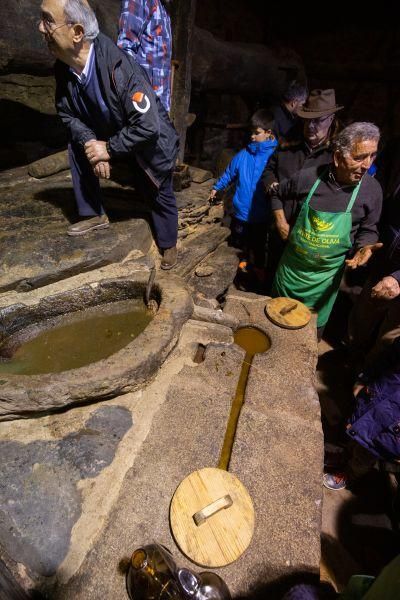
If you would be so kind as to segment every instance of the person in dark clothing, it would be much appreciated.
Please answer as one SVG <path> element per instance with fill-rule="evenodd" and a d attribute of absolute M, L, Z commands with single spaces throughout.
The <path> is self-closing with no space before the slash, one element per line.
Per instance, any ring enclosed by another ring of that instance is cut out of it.
<path fill-rule="evenodd" d="M 69 148 L 70 164 L 75 195 L 81 220 L 67 230 L 71 236 L 83 235 L 90 231 L 109 227 L 109 222 L 102 208 L 99 178 L 109 179 L 113 161 L 121 160 L 129 164 L 138 179 L 144 182 L 152 203 L 152 215 L 158 246 L 163 255 L 161 266 L 165 269 L 173 268 L 177 261 L 177 209 L 172 187 L 172 174 L 178 149 L 178 136 L 142 69 L 133 58 L 121 50 L 108 38 L 100 33 L 95 15 L 85 0 L 42 0 L 42 13 L 39 28 L 50 50 L 58 60 L 55 66 L 57 111 L 67 128 L 70 139 Z"/>
<path fill-rule="evenodd" d="M 364 368 L 370 369 L 374 364 L 400 334 L 400 139 L 398 138 L 388 144 L 379 157 L 377 174 L 376 176 L 383 188 L 384 198 L 382 216 L 379 227 L 383 248 L 374 256 L 369 277 L 351 312 L 349 320 L 349 333 L 350 353 L 359 370 Z"/>
<path fill-rule="evenodd" d="M 292 297 L 301 301 L 318 313 L 317 324 L 320 336 L 328 319 L 337 295 L 341 278 L 346 263 L 351 269 L 366 264 L 370 258 L 383 244 L 378 243 L 378 225 L 382 204 L 382 191 L 378 182 L 366 173 L 376 155 L 380 135 L 377 127 L 370 123 L 355 123 L 344 129 L 335 139 L 333 162 L 327 166 L 314 167 L 297 172 L 293 177 L 282 182 L 272 195 L 272 210 L 282 212 L 290 230 L 288 241 L 277 270 L 273 284 L 273 295 Z M 351 249 L 355 251 L 353 258 L 346 259 Z"/>
<path fill-rule="evenodd" d="M 303 122 L 303 130 L 301 139 L 283 144 L 271 158 L 264 171 L 262 179 L 268 198 L 281 181 L 291 177 L 299 170 L 330 163 L 332 159 L 331 139 L 338 130 L 338 124 L 335 114 L 344 107 L 336 105 L 335 93 L 333 89 L 321 90 L 312 90 L 306 103 L 297 113 Z M 276 210 L 272 221 L 268 247 L 267 269 L 271 282 L 284 249 L 289 230 L 289 224 L 286 220 L 282 211 Z"/>
<path fill-rule="evenodd" d="M 365 370 L 362 377 L 362 382 L 355 388 L 356 406 L 347 424 L 346 432 L 351 441 L 348 449 L 350 456 L 346 471 L 325 474 L 323 481 L 325 487 L 334 490 L 344 489 L 349 482 L 367 473 L 375 464 L 378 459 L 393 462 L 400 462 L 400 337 L 397 337 L 389 348 L 380 357 L 369 370 Z"/>
<path fill-rule="evenodd" d="M 386 566 L 376 578 L 369 575 L 356 574 L 351 577 L 345 589 L 340 593 L 336 593 L 330 585 L 326 583 L 312 584 L 298 584 L 292 587 L 284 596 L 281 600 L 330 600 L 334 599 L 339 600 L 397 600 L 400 596 L 400 580 L 399 576 L 400 566 L 400 555 L 398 555 Z"/>
<path fill-rule="evenodd" d="M 301 84 L 296 81 L 292 81 L 284 93 L 280 104 L 272 108 L 274 120 L 274 131 L 278 139 L 279 144 L 292 140 L 297 140 L 301 132 L 301 122 L 298 116 L 298 110 L 302 107 L 306 100 L 308 94 L 306 86 Z"/>

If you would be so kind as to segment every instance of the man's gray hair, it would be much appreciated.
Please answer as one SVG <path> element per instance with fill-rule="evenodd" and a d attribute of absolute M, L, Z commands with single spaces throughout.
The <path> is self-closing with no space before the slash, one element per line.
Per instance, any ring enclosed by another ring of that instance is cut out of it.
<path fill-rule="evenodd" d="M 84 30 L 84 40 L 93 40 L 99 33 L 99 28 L 97 19 L 93 10 L 85 0 L 65 0 L 64 5 L 64 12 L 66 20 L 69 24 L 81 24 Z"/>
<path fill-rule="evenodd" d="M 353 144 L 358 142 L 371 141 L 379 142 L 380 136 L 380 130 L 375 124 L 368 122 L 355 122 L 340 131 L 333 141 L 333 150 L 336 151 L 345 156 L 350 154 Z"/>

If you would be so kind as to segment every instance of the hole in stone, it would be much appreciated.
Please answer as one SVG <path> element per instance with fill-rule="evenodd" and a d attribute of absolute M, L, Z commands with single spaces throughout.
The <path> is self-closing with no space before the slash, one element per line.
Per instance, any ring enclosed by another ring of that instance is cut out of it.
<path fill-rule="evenodd" d="M 192 301 L 187 291 L 179 282 L 160 275 L 159 279 L 146 294 L 149 274 L 135 271 L 132 275 L 96 281 L 51 295 L 44 295 L 31 304 L 19 303 L 0 308 L 0 420 L 63 410 L 68 406 L 93 402 L 127 393 L 143 387 L 160 366 L 180 329 L 192 313 Z M 34 365 L 17 365 L 17 350 L 31 342 L 41 344 L 40 351 L 36 349 L 32 353 Z M 60 362 L 49 366 L 47 357 L 54 354 L 54 339 L 50 345 L 46 338 L 39 340 L 39 335 L 55 334 L 60 350 Z M 70 362 L 78 346 L 81 356 L 79 362 Z M 66 336 L 72 324 L 72 338 Z M 154 305 L 155 313 L 148 309 L 149 304 Z"/>
<path fill-rule="evenodd" d="M 106 358 L 119 351 L 132 341 L 143 331 L 153 318 L 153 312 L 147 309 L 141 299 L 132 299 L 91 307 L 85 310 L 69 313 L 31 325 L 7 339 L 0 348 L 0 357 L 7 360 L 0 362 L 0 373 L 31 375 L 62 372 L 82 367 Z"/>
<path fill-rule="evenodd" d="M 153 318 L 161 301 L 161 294 L 158 286 L 152 286 L 147 298 L 151 310 L 147 310 L 144 298 L 145 289 L 142 283 L 128 280 L 115 281 L 105 280 L 99 284 L 87 286 L 42 299 L 37 306 L 13 305 L 0 311 L 0 374 L 9 375 L 41 375 L 51 373 L 60 373 L 87 366 L 109 357 L 129 345 L 147 326 Z"/>
<path fill-rule="evenodd" d="M 266 333 L 254 326 L 248 326 L 244 327 L 241 327 L 234 332 L 234 342 L 249 354 L 254 355 L 258 353 L 263 353 L 270 349 L 271 345 L 271 341 L 269 336 Z"/>
<path fill-rule="evenodd" d="M 202 363 L 205 359 L 205 354 L 206 346 L 202 344 L 198 344 L 198 346 L 194 357 L 193 360 L 194 363 L 198 364 Z"/>

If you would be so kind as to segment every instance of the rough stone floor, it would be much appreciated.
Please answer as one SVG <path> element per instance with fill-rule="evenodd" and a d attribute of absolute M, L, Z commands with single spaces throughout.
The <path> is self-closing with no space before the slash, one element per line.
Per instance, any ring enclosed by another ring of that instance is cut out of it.
<path fill-rule="evenodd" d="M 96 404 L 41 418 L 0 423 L 0 444 L 3 476 L 0 489 L 2 557 L 27 588 L 38 588 L 48 599 L 124 598 L 124 579 L 118 564 L 139 545 L 157 539 L 171 549 L 181 564 L 189 564 L 176 547 L 169 530 L 168 515 L 170 501 L 176 487 L 186 475 L 197 468 L 216 465 L 231 400 L 235 390 L 244 354 L 232 341 L 232 331 L 228 327 L 189 320 L 184 328 L 178 345 L 152 382 L 141 391 Z M 321 509 L 320 464 L 322 441 L 318 404 L 311 380 L 315 364 L 315 333 L 312 326 L 302 332 L 283 332 L 267 321 L 263 312 L 265 298 L 236 292 L 228 296 L 228 312 L 237 318 L 259 324 L 270 335 L 273 345 L 268 355 L 255 357 L 232 457 L 231 469 L 248 488 L 255 506 L 257 523 L 251 546 L 238 562 L 219 570 L 237 597 L 246 597 L 255 586 L 261 595 L 266 583 L 290 576 L 298 568 L 317 575 L 320 556 L 319 539 Z M 199 343 L 206 347 L 204 361 L 199 364 L 193 362 Z M 316 467 L 305 488 L 303 480 L 311 462 Z M 291 376 L 282 394 L 282 379 Z M 295 349 L 289 356 L 288 347 L 294 343 Z M 296 394 L 297 406 L 292 405 Z"/>
<path fill-rule="evenodd" d="M 179 341 L 155 376 L 139 390 L 104 402 L 75 407 L 39 418 L 0 423 L 0 561 L 25 590 L 35 590 L 51 600 L 117 600 L 126 597 L 125 578 L 121 565 L 134 549 L 155 539 L 169 547 L 180 564 L 190 564 L 176 547 L 169 528 L 169 505 L 176 487 L 184 477 L 197 468 L 216 465 L 244 354 L 233 342 L 232 328 L 191 319 L 183 326 Z M 317 352 L 314 321 L 301 331 L 281 330 L 264 317 L 265 297 L 228 289 L 224 314 L 244 324 L 257 325 L 270 336 L 272 345 L 267 354 L 254 357 L 230 467 L 248 489 L 255 507 L 256 523 L 252 544 L 238 561 L 219 570 L 236 598 L 278 598 L 296 574 L 319 578 L 320 553 L 322 452 L 323 442 L 319 405 L 314 383 Z M 65 229 L 72 218 L 71 178 L 66 171 L 36 182 L 22 168 L 0 175 L 1 215 L 6 225 L 0 233 L 2 253 L 0 278 L 1 306 L 19 301 L 33 289 L 120 262 L 147 270 L 155 254 L 144 208 L 141 222 L 129 203 L 130 190 L 110 184 L 105 190 L 112 227 L 83 239 L 66 238 Z M 178 194 L 180 233 L 180 264 L 174 272 L 182 277 L 198 306 L 212 307 L 229 286 L 236 270 L 237 256 L 226 244 L 228 230 L 221 225 L 221 207 L 210 209 L 206 201 L 212 182 L 204 182 Z M 199 345 L 205 349 L 203 362 L 194 361 Z M 199 265 L 208 277 L 195 275 Z"/>

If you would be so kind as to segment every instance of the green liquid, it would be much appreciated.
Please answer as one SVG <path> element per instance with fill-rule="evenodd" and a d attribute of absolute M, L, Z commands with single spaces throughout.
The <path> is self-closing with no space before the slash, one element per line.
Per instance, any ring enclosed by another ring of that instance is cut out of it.
<path fill-rule="evenodd" d="M 136 300 L 129 300 L 106 305 L 94 307 L 80 312 L 65 314 L 62 318 L 44 323 L 44 327 L 49 327 L 19 346 L 13 354 L 11 360 L 0 361 L 0 373 L 30 375 L 61 372 L 81 367 L 106 358 L 119 351 L 139 335 L 146 327 L 153 318 L 153 314 L 146 309 L 142 301 Z"/>

